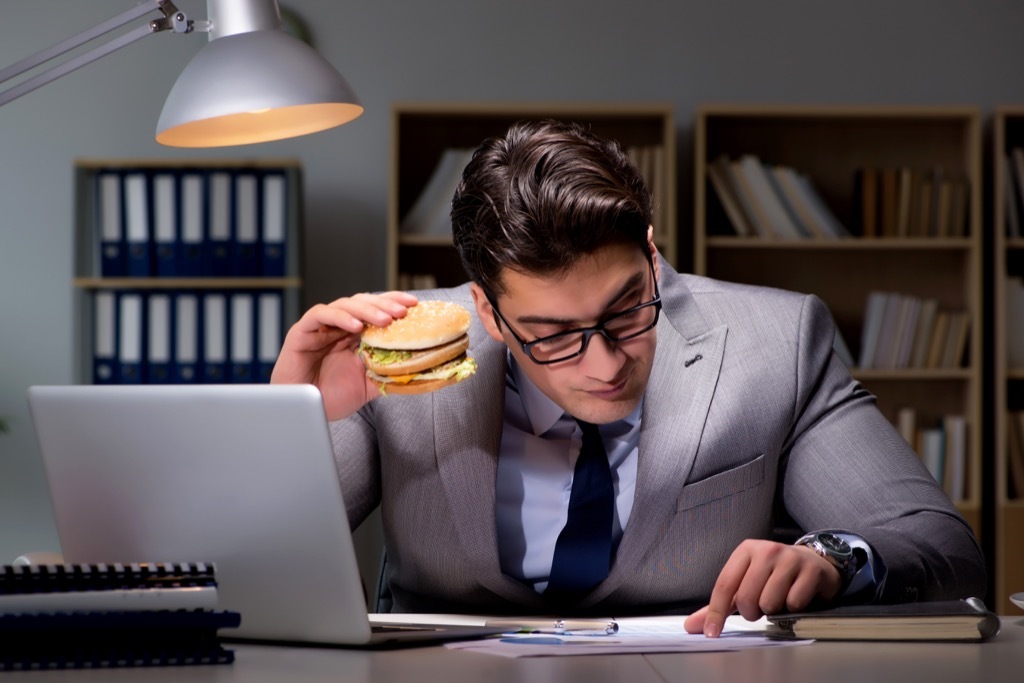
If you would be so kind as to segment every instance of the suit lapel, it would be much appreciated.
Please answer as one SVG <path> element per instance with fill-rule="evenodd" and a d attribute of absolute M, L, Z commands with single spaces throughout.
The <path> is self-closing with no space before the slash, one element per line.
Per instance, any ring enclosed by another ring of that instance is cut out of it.
<path fill-rule="evenodd" d="M 472 572 L 483 585 L 497 594 L 523 604 L 534 602 L 539 606 L 544 604 L 536 592 L 502 572 L 500 568 L 495 513 L 495 497 L 497 464 L 503 426 L 506 363 L 505 346 L 488 339 L 471 352 L 478 362 L 477 375 L 463 384 L 460 391 L 444 390 L 433 394 L 435 450 L 439 473 L 447 502 L 451 509 L 462 548 L 471 565 L 461 571 Z"/>
<path fill-rule="evenodd" d="M 723 326 L 709 330 L 685 287 L 679 282 L 679 296 L 665 299 L 665 319 L 658 325 L 658 344 L 650 381 L 645 394 L 640 438 L 638 446 L 638 467 L 633 507 L 609 576 L 584 602 L 583 607 L 597 602 L 635 574 L 638 566 L 662 539 L 665 530 L 675 514 L 679 492 L 693 465 L 720 373 L 728 329 Z M 664 289 L 672 289 L 671 281 Z"/>

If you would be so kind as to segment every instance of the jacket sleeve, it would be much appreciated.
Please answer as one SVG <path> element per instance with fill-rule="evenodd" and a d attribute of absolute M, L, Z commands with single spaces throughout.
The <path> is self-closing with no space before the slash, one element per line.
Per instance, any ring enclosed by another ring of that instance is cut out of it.
<path fill-rule="evenodd" d="M 803 529 L 841 528 L 863 537 L 882 560 L 888 572 L 875 597 L 881 602 L 951 599 L 985 595 L 986 579 L 983 557 L 973 532 L 906 441 L 879 411 L 874 397 L 855 380 L 831 348 L 836 330 L 826 306 L 814 296 L 806 298 L 801 314 L 796 365 L 796 399 L 793 428 L 785 447 L 781 495 L 787 511 Z"/>

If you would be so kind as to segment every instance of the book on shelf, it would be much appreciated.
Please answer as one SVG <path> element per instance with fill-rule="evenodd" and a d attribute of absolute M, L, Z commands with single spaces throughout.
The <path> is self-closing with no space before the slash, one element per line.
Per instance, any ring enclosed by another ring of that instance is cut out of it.
<path fill-rule="evenodd" d="M 958 309 L 940 310 L 937 299 L 894 292 L 870 291 L 866 301 L 861 343 L 860 367 L 866 369 L 940 368 L 950 369 L 962 367 L 970 332 L 970 317 L 967 311 Z"/>
<path fill-rule="evenodd" d="M 861 167 L 854 174 L 854 204 L 863 237 L 907 238 L 930 237 L 965 237 L 968 231 L 969 183 L 966 178 L 949 174 L 940 166 L 924 169 L 903 166 Z"/>
<path fill-rule="evenodd" d="M 736 235 L 742 237 L 750 237 L 759 235 L 749 216 L 750 209 L 743 206 L 744 199 L 738 193 L 734 182 L 731 177 L 732 173 L 728 158 L 721 155 L 708 165 L 708 175 L 717 198 L 726 216 Z"/>
<path fill-rule="evenodd" d="M 1014 369 L 1024 368 L 1024 278 L 1009 275 L 1004 282 L 1005 293 L 1004 302 L 1006 357 L 1007 368 Z"/>
<path fill-rule="evenodd" d="M 1007 423 L 1007 474 L 1008 489 L 1006 493 L 1008 499 L 1024 500 L 1024 410 L 1010 411 Z"/>
<path fill-rule="evenodd" d="M 767 239 L 832 239 L 849 236 L 849 232 L 838 220 L 818 193 L 809 177 L 788 166 L 767 164 L 754 154 L 745 154 L 736 159 L 721 155 L 708 163 L 708 176 L 713 190 L 734 233 L 739 236 L 755 236 Z"/>
<path fill-rule="evenodd" d="M 945 436 L 945 454 L 944 458 L 945 466 L 941 482 L 944 490 L 954 503 L 961 502 L 967 498 L 967 427 L 965 415 L 960 415 L 951 414 L 943 416 L 943 429 Z"/>
<path fill-rule="evenodd" d="M 455 189 L 461 179 L 462 172 L 472 156 L 474 150 L 462 148 L 448 148 L 443 151 L 427 181 L 398 226 L 401 234 L 420 235 L 446 236 L 451 234 L 450 208 Z"/>
<path fill-rule="evenodd" d="M 878 169 L 869 166 L 856 169 L 854 179 L 855 225 L 859 225 L 860 235 L 865 238 L 873 238 L 881 236 L 878 222 L 879 210 L 879 190 Z"/>
<path fill-rule="evenodd" d="M 1022 237 L 1020 204 L 1021 200 L 1017 188 L 1017 183 L 1010 154 L 1005 154 L 1000 157 L 1000 179 L 1003 196 L 1003 204 L 1005 219 L 1005 236 L 1012 239 L 1017 239 Z"/>
<path fill-rule="evenodd" d="M 796 639 L 875 641 L 984 641 L 996 635 L 1001 627 L 999 617 L 993 613 L 977 597 L 962 600 L 903 603 L 887 605 L 850 605 L 815 611 L 769 615 L 766 634 L 769 638 Z"/>

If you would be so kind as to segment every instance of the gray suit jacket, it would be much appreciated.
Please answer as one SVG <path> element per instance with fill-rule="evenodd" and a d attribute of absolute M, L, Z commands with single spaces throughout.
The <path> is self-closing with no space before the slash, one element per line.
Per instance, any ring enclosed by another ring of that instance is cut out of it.
<path fill-rule="evenodd" d="M 844 529 L 867 539 L 889 571 L 878 599 L 892 601 L 985 595 L 984 562 L 973 533 L 911 450 L 832 351 L 834 324 L 825 306 L 814 296 L 727 283 L 674 272 L 663 260 L 660 284 L 664 305 L 652 375 L 644 399 L 634 506 L 608 577 L 583 599 L 577 611 L 619 615 L 631 612 L 685 611 L 706 603 L 721 567 L 742 539 L 768 538 L 781 508 L 804 530 Z M 541 595 L 500 571 L 495 518 L 495 478 L 504 407 L 505 347 L 488 337 L 474 315 L 470 354 L 478 360 L 479 373 L 468 381 L 429 395 L 378 398 L 351 417 L 330 424 L 340 480 L 353 529 L 380 503 L 388 558 L 388 578 L 395 611 L 503 613 L 542 613 L 549 608 Z M 421 298 L 448 298 L 473 308 L 467 286 L 421 294 Z"/>

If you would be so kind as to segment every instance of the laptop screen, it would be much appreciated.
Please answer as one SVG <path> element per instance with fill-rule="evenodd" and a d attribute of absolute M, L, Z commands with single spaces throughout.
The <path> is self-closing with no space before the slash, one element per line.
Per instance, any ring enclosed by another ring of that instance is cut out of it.
<path fill-rule="evenodd" d="M 38 386 L 29 388 L 29 403 L 50 490 L 62 552 L 66 562 L 212 562 L 216 566 L 219 608 L 241 612 L 242 622 L 235 634 L 252 638 L 359 644 L 371 636 L 366 606 L 320 394 L 310 385 L 105 385 L 101 386 Z"/>

